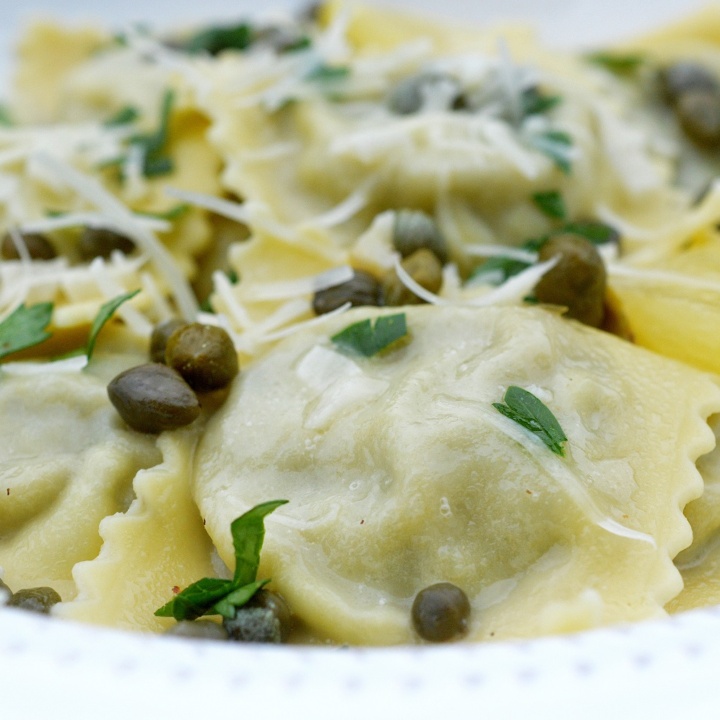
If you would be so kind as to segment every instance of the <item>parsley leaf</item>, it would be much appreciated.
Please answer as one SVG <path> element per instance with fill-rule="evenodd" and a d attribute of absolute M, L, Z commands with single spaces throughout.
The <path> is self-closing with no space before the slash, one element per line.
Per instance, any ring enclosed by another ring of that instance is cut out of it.
<path fill-rule="evenodd" d="M 544 95 L 537 86 L 533 86 L 525 89 L 522 93 L 521 98 L 522 111 L 523 117 L 545 113 L 562 102 L 561 96 L 557 95 Z"/>
<path fill-rule="evenodd" d="M 9 109 L 4 103 L 0 103 L 0 127 L 11 127 L 15 124 Z"/>
<path fill-rule="evenodd" d="M 547 155 L 564 174 L 569 174 L 571 170 L 571 159 L 572 139 L 570 135 L 562 131 L 554 131 L 552 130 L 538 134 L 534 134 L 529 137 L 530 144 L 537 150 Z"/>
<path fill-rule="evenodd" d="M 245 22 L 234 25 L 207 27 L 197 32 L 182 44 L 182 49 L 187 52 L 193 54 L 205 52 L 211 55 L 216 55 L 225 50 L 246 50 L 252 43 L 254 38 L 253 27 Z"/>
<path fill-rule="evenodd" d="M 507 417 L 539 437 L 552 452 L 561 456 L 565 454 L 563 444 L 568 440 L 553 413 L 535 395 L 517 386 L 509 386 L 504 397 L 505 404 L 501 403 L 493 403 L 493 407 Z"/>
<path fill-rule="evenodd" d="M 644 55 L 636 54 L 624 54 L 600 51 L 588 54 L 584 57 L 588 62 L 598 65 L 613 73 L 623 75 L 629 74 L 637 70 L 645 61 Z"/>
<path fill-rule="evenodd" d="M 549 191 L 545 192 L 538 192 L 532 195 L 532 199 L 536 206 L 547 216 L 554 219 L 565 219 L 567 215 L 566 207 L 562 195 L 557 191 Z"/>
<path fill-rule="evenodd" d="M 46 329 L 52 319 L 53 303 L 49 302 L 43 302 L 27 307 L 23 303 L 0 324 L 0 359 L 13 353 L 36 345 L 49 338 L 51 334 Z"/>
<path fill-rule="evenodd" d="M 131 145 L 141 147 L 143 154 L 143 172 L 147 177 L 170 173 L 173 168 L 173 163 L 171 158 L 163 154 L 167 144 L 169 132 L 169 121 L 175 97 L 174 91 L 167 89 L 162 100 L 158 127 L 153 133 L 135 135 L 130 141 Z"/>
<path fill-rule="evenodd" d="M 86 347 L 85 353 L 89 361 L 94 351 L 97 338 L 101 330 L 119 306 L 139 293 L 141 289 L 137 289 L 114 298 L 103 304 L 99 310 L 92 324 Z"/>
<path fill-rule="evenodd" d="M 473 271 L 469 277 L 467 282 L 482 282 L 494 285 L 500 285 L 510 278 L 518 274 L 529 267 L 531 263 L 505 256 L 495 256 L 489 258 Z"/>
<path fill-rule="evenodd" d="M 565 224 L 562 229 L 563 232 L 570 232 L 581 236 L 588 240 L 595 245 L 600 245 L 611 242 L 620 242 L 620 237 L 618 231 L 614 228 L 601 222 L 591 221 L 578 221 Z"/>
<path fill-rule="evenodd" d="M 357 352 L 366 357 L 370 357 L 380 352 L 407 335 L 406 316 L 403 312 L 398 314 L 381 316 L 377 318 L 373 324 L 369 318 L 350 325 L 330 338 L 334 343 L 342 348 Z"/>
<path fill-rule="evenodd" d="M 136 107 L 128 105 L 123 107 L 102 123 L 106 127 L 114 127 L 132 123 L 133 122 L 138 119 L 140 113 Z"/>
<path fill-rule="evenodd" d="M 248 602 L 257 591 L 271 580 L 256 580 L 260 554 L 264 538 L 264 518 L 280 506 L 289 502 L 285 500 L 274 500 L 257 505 L 233 521 L 231 527 L 236 564 L 233 579 L 204 578 L 192 584 L 155 612 L 156 616 L 173 617 L 177 620 L 193 620 L 204 615 L 218 614 L 228 618 L 234 617 L 236 608 L 241 607 Z"/>
<path fill-rule="evenodd" d="M 500 286 L 508 279 L 518 274 L 532 265 L 532 263 L 506 256 L 495 256 L 489 258 L 472 272 L 467 281 L 478 281 Z M 537 252 L 547 240 L 547 236 L 528 240 L 520 248 L 529 252 Z"/>
<path fill-rule="evenodd" d="M 350 73 L 350 68 L 346 66 L 332 65 L 322 63 L 317 65 L 309 71 L 305 77 L 306 80 L 319 81 L 331 81 L 346 78 Z"/>
<path fill-rule="evenodd" d="M 185 203 L 177 204 L 165 211 L 160 211 L 156 212 L 152 211 L 141 211 L 136 213 L 143 216 L 162 220 L 173 221 L 178 219 L 190 210 L 190 205 Z"/>
<path fill-rule="evenodd" d="M 169 122 L 175 97 L 173 90 L 167 89 L 161 102 L 160 115 L 157 129 L 152 132 L 136 134 L 128 139 L 130 147 L 138 148 L 142 157 L 142 172 L 147 177 L 154 177 L 172 172 L 174 165 L 172 158 L 165 154 L 169 133 Z M 114 168 L 122 168 L 127 158 L 127 154 L 98 163 L 98 169 Z"/>

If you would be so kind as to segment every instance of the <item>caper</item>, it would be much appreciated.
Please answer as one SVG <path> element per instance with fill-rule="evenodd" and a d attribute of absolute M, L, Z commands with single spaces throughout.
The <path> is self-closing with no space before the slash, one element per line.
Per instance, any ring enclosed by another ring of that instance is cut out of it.
<path fill-rule="evenodd" d="M 462 636 L 467 632 L 469 619 L 471 611 L 470 603 L 464 591 L 452 583 L 442 582 L 426 587 L 416 595 L 412 606 L 411 615 L 413 626 L 420 637 L 431 642 L 445 642 Z"/>
<path fill-rule="evenodd" d="M 675 110 L 678 121 L 684 132 L 692 141 L 701 146 L 712 148 L 717 147 L 720 143 L 720 91 L 691 90 L 682 94 L 677 101 Z"/>
<path fill-rule="evenodd" d="M 178 371 L 189 385 L 198 392 L 205 392 L 226 387 L 239 372 L 237 353 L 231 338 L 225 330 L 216 326 L 191 323 L 177 329 L 168 337 L 165 357 L 168 365 Z"/>
<path fill-rule="evenodd" d="M 599 327 L 603 321 L 606 286 L 606 273 L 603 261 L 595 246 L 582 236 L 570 233 L 562 233 L 553 237 L 542 246 L 538 254 L 540 261 L 545 261 L 558 257 L 557 263 L 539 280 L 534 289 L 535 296 L 539 302 L 567 306 L 567 316 L 594 327 Z"/>
<path fill-rule="evenodd" d="M 420 249 L 401 261 L 401 266 L 413 280 L 430 292 L 437 293 L 442 285 L 442 266 L 434 253 L 427 249 Z M 385 304 L 389 306 L 396 306 L 421 303 L 424 301 L 403 284 L 394 269 L 388 271 L 383 279 L 382 287 Z"/>
<path fill-rule="evenodd" d="M 149 363 L 128 369 L 115 377 L 109 384 L 107 390 L 109 398 L 125 422 L 132 428 L 141 432 L 156 433 L 181 427 L 192 423 L 200 413 L 200 407 L 197 397 L 191 388 L 177 371 L 164 365 L 156 363 Z"/>
<path fill-rule="evenodd" d="M 345 282 L 316 292 L 313 298 L 313 310 L 318 316 L 332 311 L 349 302 L 353 306 L 378 306 L 382 304 L 382 295 L 379 281 L 372 274 L 359 270 L 354 270 L 352 278 Z"/>
<path fill-rule="evenodd" d="M 397 83 L 389 92 L 386 98 L 386 103 L 389 110 L 395 114 L 404 115 L 417 113 L 422 110 L 435 98 L 442 98 L 445 107 L 439 109 L 452 108 L 457 100 L 462 95 L 462 90 L 457 80 L 449 74 L 440 72 L 425 72 L 404 79 Z"/>
<path fill-rule="evenodd" d="M 165 363 L 165 357 L 167 342 L 171 334 L 176 330 L 189 324 L 188 322 L 179 318 L 174 318 L 155 325 L 152 331 L 150 341 L 150 358 L 152 362 L 161 363 Z"/>
<path fill-rule="evenodd" d="M 290 612 L 283 598 L 277 594 L 264 590 L 259 590 L 247 604 L 237 609 L 234 618 L 224 618 L 223 624 L 231 640 L 242 642 L 279 643 L 286 641 L 290 626 Z"/>
<path fill-rule="evenodd" d="M 713 73 L 703 66 L 693 62 L 685 61 L 680 61 L 661 70 L 659 76 L 661 88 L 668 102 L 674 105 L 685 93 L 692 91 L 702 91 L 715 92 L 720 89 L 720 85 Z"/>
<path fill-rule="evenodd" d="M 228 639 L 228 634 L 222 624 L 209 620 L 200 620 L 190 621 L 180 621 L 166 630 L 164 634 L 179 637 L 202 640 L 210 640 L 223 641 Z"/>
<path fill-rule="evenodd" d="M 118 251 L 124 254 L 131 254 L 135 248 L 135 244 L 131 239 L 124 235 L 108 228 L 88 227 L 84 228 L 78 243 L 78 251 L 82 259 L 88 261 L 98 257 L 109 259 L 114 251 Z"/>
<path fill-rule="evenodd" d="M 55 258 L 57 254 L 51 242 L 46 236 L 39 233 L 17 233 L 16 236 L 24 245 L 27 250 L 29 257 L 34 260 L 49 260 Z M 6 233 L 3 238 L 2 245 L 0 249 L 0 253 L 4 259 L 13 260 L 21 257 L 13 237 L 10 233 Z"/>
<path fill-rule="evenodd" d="M 61 597 L 56 591 L 49 587 L 34 587 L 36 588 L 23 589 L 18 591 L 11 596 L 7 606 L 15 607 L 43 614 L 49 614 L 53 606 L 62 601 Z"/>
<path fill-rule="evenodd" d="M 403 257 L 407 257 L 419 249 L 425 248 L 433 252 L 443 265 L 447 262 L 448 254 L 446 242 L 433 218 L 421 211 L 403 209 L 396 212 L 393 230 L 393 245 Z"/>
<path fill-rule="evenodd" d="M 12 595 L 12 592 L 5 582 L 0 579 L 0 604 L 7 604 L 7 603 Z"/>

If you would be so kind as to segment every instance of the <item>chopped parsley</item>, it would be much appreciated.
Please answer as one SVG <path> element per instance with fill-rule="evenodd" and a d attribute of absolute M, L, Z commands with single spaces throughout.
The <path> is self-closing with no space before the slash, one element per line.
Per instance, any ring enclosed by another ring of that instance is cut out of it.
<path fill-rule="evenodd" d="M 350 73 L 350 68 L 346 66 L 336 65 L 329 65 L 322 63 L 317 65 L 309 71 L 305 77 L 306 80 L 317 81 L 332 81 L 346 78 Z"/>
<path fill-rule="evenodd" d="M 234 25 L 208 27 L 200 30 L 182 43 L 181 48 L 185 51 L 192 54 L 205 53 L 216 55 L 226 50 L 244 51 L 252 44 L 254 37 L 253 27 L 249 24 L 242 22 Z"/>
<path fill-rule="evenodd" d="M 585 55 L 585 59 L 592 64 L 598 65 L 613 73 L 623 75 L 631 74 L 641 67 L 644 63 L 645 59 L 643 55 L 634 53 L 626 54 L 599 51 Z"/>
<path fill-rule="evenodd" d="M 51 333 L 46 330 L 51 321 L 53 309 L 53 302 L 43 302 L 27 307 L 23 303 L 5 319 L 0 324 L 0 359 L 15 352 L 35 346 L 51 337 Z"/>
<path fill-rule="evenodd" d="M 190 205 L 183 203 L 179 203 L 164 211 L 155 212 L 149 211 L 143 211 L 136 213 L 143 216 L 162 220 L 173 221 L 178 219 L 188 212 L 190 209 Z"/>
<path fill-rule="evenodd" d="M 140 114 L 136 107 L 128 105 L 123 107 L 114 114 L 103 123 L 105 127 L 111 127 L 120 126 L 132 123 L 138 119 Z"/>
<path fill-rule="evenodd" d="M 532 263 L 507 256 L 495 256 L 489 258 L 474 270 L 468 279 L 469 282 L 483 282 L 495 285 L 500 285 L 510 278 L 529 268 Z M 520 248 L 528 252 L 537 252 L 547 240 L 547 237 L 527 240 Z"/>
<path fill-rule="evenodd" d="M 542 133 L 529 135 L 529 143 L 538 151 L 549 157 L 564 174 L 568 174 L 571 172 L 572 138 L 568 133 L 561 131 L 552 130 Z"/>
<path fill-rule="evenodd" d="M 166 152 L 166 148 L 169 137 L 169 122 L 175 98 L 174 90 L 168 89 L 164 94 L 161 104 L 158 126 L 154 131 L 147 133 L 140 133 L 128 139 L 130 148 L 139 149 L 142 159 L 142 172 L 148 178 L 170 173 L 174 168 L 173 160 Z M 127 160 L 127 154 L 102 163 L 100 168 L 115 167 L 122 167 Z"/>
<path fill-rule="evenodd" d="M 103 304 L 99 310 L 92 324 L 85 350 L 88 361 L 91 359 L 99 333 L 107 322 L 121 305 L 139 293 L 140 289 L 123 294 L 112 299 Z"/>
<path fill-rule="evenodd" d="M 561 96 L 557 95 L 546 95 L 535 85 L 524 90 L 521 95 L 522 113 L 523 117 L 540 114 L 547 112 L 562 102 Z"/>
<path fill-rule="evenodd" d="M 192 584 L 155 612 L 155 616 L 172 617 L 179 621 L 184 620 L 193 620 L 202 616 L 219 614 L 227 618 L 234 618 L 236 609 L 246 604 L 258 590 L 268 583 L 271 579 L 257 580 L 260 555 L 265 533 L 264 518 L 276 509 L 289 501 L 283 500 L 276 500 L 259 504 L 234 520 L 231 525 L 235 559 L 235 571 L 232 579 L 204 578 Z"/>
<path fill-rule="evenodd" d="M 6 104 L 0 103 L 0 127 L 11 127 L 15 124 L 9 109 Z"/>
<path fill-rule="evenodd" d="M 532 195 L 532 199 L 535 205 L 548 217 L 554 219 L 559 219 L 564 220 L 567 216 L 567 210 L 562 195 L 557 191 L 548 191 L 546 192 L 538 192 Z"/>
<path fill-rule="evenodd" d="M 568 440 L 559 423 L 553 414 L 542 401 L 528 391 L 516 386 L 510 386 L 505 393 L 504 403 L 493 403 L 493 407 L 510 419 L 528 430 L 541 439 L 552 452 L 561 456 L 565 454 L 563 444 Z"/>
<path fill-rule="evenodd" d="M 373 323 L 369 318 L 350 325 L 335 335 L 331 337 L 332 341 L 341 348 L 356 352 L 366 357 L 370 357 L 379 353 L 407 335 L 406 316 L 403 312 L 399 314 L 380 316 Z"/>
<path fill-rule="evenodd" d="M 603 223 L 594 221 L 578 221 L 568 223 L 563 226 L 562 231 L 576 234 L 581 236 L 596 245 L 600 245 L 611 242 L 619 242 L 619 232 L 612 227 Z"/>

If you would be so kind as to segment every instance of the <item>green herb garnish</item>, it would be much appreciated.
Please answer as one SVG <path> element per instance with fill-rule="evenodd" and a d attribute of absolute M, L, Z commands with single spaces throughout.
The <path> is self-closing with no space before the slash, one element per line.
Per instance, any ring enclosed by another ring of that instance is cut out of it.
<path fill-rule="evenodd" d="M 284 45 L 282 47 L 278 52 L 285 53 L 294 52 L 306 49 L 312 46 L 312 42 L 309 37 L 304 35 L 299 37 L 295 40 Z"/>
<path fill-rule="evenodd" d="M 139 146 L 143 153 L 143 171 L 146 176 L 152 176 L 171 172 L 173 168 L 172 159 L 164 154 L 169 136 L 169 121 L 175 97 L 172 90 L 168 89 L 164 94 L 161 105 L 160 117 L 157 129 L 152 133 L 136 135 L 130 141 L 132 146 Z"/>
<path fill-rule="evenodd" d="M 555 107 L 563 101 L 560 95 L 544 95 L 537 87 L 533 86 L 523 90 L 521 97 L 522 111 L 523 117 L 544 113 Z"/>
<path fill-rule="evenodd" d="M 517 386 L 509 386 L 504 397 L 504 403 L 493 403 L 493 407 L 507 417 L 539 437 L 552 452 L 561 456 L 565 454 L 562 444 L 568 440 L 559 423 L 551 411 L 533 394 Z"/>
<path fill-rule="evenodd" d="M 129 124 L 137 120 L 140 114 L 137 108 L 128 105 L 123 107 L 114 114 L 111 117 L 104 121 L 103 125 L 107 127 L 114 127 Z"/>
<path fill-rule="evenodd" d="M 49 302 L 43 302 L 27 307 L 23 303 L 0 324 L 0 359 L 15 352 L 35 346 L 48 339 L 52 335 L 46 329 L 52 319 L 53 303 Z"/>
<path fill-rule="evenodd" d="M 474 270 L 468 278 L 468 282 L 485 282 L 495 285 L 500 285 L 510 278 L 518 274 L 531 266 L 531 263 L 506 256 L 495 256 L 489 258 Z"/>
<path fill-rule="evenodd" d="M 529 142 L 535 149 L 549 157 L 563 173 L 569 174 L 571 170 L 571 159 L 572 139 L 570 135 L 562 131 L 548 131 L 540 134 L 534 134 L 529 137 Z"/>
<path fill-rule="evenodd" d="M 94 351 L 97 338 L 101 330 L 117 309 L 121 305 L 139 293 L 141 289 L 138 289 L 118 296 L 108 301 L 101 306 L 92 324 L 85 351 L 89 362 Z"/>
<path fill-rule="evenodd" d="M 240 23 L 235 25 L 208 27 L 197 32 L 182 44 L 182 49 L 187 52 L 193 54 L 204 52 L 212 55 L 216 55 L 225 50 L 235 50 L 242 51 L 246 49 L 252 44 L 254 35 L 252 26 L 247 23 Z"/>
<path fill-rule="evenodd" d="M 600 51 L 585 55 L 585 59 L 589 62 L 600 66 L 611 72 L 617 74 L 626 75 L 635 72 L 645 61 L 644 55 L 636 54 L 624 54 Z"/>
<path fill-rule="evenodd" d="M 618 232 L 612 227 L 599 222 L 594 222 L 590 221 L 586 222 L 579 221 L 565 224 L 562 229 L 562 232 L 567 232 L 579 235 L 596 245 L 600 245 L 618 240 Z"/>
<path fill-rule="evenodd" d="M 370 357 L 380 352 L 407 335 L 406 316 L 403 312 L 398 314 L 377 317 L 373 325 L 370 319 L 363 320 L 353 324 L 330 338 L 337 345 L 345 349 L 357 352 L 366 357 Z"/>
<path fill-rule="evenodd" d="M 317 81 L 331 81 L 346 78 L 350 73 L 350 68 L 346 66 L 336 66 L 324 64 L 319 64 L 309 71 L 305 78 L 306 80 Z"/>
<path fill-rule="evenodd" d="M 530 267 L 532 263 L 506 256 L 495 256 L 489 258 L 472 272 L 467 281 L 484 281 L 496 285 L 500 285 L 510 278 Z M 547 236 L 535 239 L 531 239 L 525 242 L 520 248 L 528 252 L 537 252 L 547 240 Z"/>
<path fill-rule="evenodd" d="M 173 617 L 177 620 L 193 620 L 204 615 L 214 615 L 219 614 L 227 618 L 234 617 L 236 609 L 247 603 L 257 591 L 270 581 L 270 579 L 256 580 L 261 550 L 264 539 L 264 518 L 280 506 L 287 503 L 287 500 L 276 500 L 257 505 L 233 521 L 231 527 L 235 557 L 235 571 L 232 579 L 204 578 L 192 584 L 155 612 L 156 616 Z"/>
<path fill-rule="evenodd" d="M 11 127 L 15 124 L 9 109 L 6 104 L 0 103 L 0 127 Z"/>
<path fill-rule="evenodd" d="M 131 148 L 138 148 L 142 157 L 142 172 L 147 177 L 152 177 L 172 172 L 174 165 L 172 158 L 165 154 L 169 133 L 169 122 L 175 96 L 173 90 L 167 89 L 163 97 L 160 110 L 160 116 L 157 129 L 153 132 L 134 135 L 128 141 Z M 127 159 L 127 154 L 119 157 L 110 159 L 99 164 L 100 169 L 117 167 L 121 169 Z"/>
<path fill-rule="evenodd" d="M 549 191 L 545 192 L 539 192 L 532 195 L 532 199 L 535 205 L 547 216 L 554 219 L 565 219 L 567 215 L 566 207 L 562 195 L 557 191 Z"/>
<path fill-rule="evenodd" d="M 169 221 L 173 221 L 178 219 L 190 210 L 190 205 L 183 202 L 172 207 L 165 211 L 156 212 L 148 211 L 140 211 L 136 214 L 151 218 Z"/>

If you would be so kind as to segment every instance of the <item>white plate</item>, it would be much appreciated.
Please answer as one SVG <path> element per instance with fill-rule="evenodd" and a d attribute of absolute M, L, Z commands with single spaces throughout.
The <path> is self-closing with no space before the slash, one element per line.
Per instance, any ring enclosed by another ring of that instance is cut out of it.
<path fill-rule="evenodd" d="M 435 718 L 468 715 L 484 718 L 622 719 L 718 716 L 717 671 L 720 666 L 720 609 L 697 611 L 661 621 L 529 642 L 384 649 L 314 648 L 272 648 L 203 643 L 123 633 L 40 618 L 19 611 L 0 609 L 0 712 L 3 718 L 160 718 L 213 720 L 220 717 L 308 718 Z M 446 14 L 475 20 L 532 19 L 545 40 L 563 45 L 591 45 L 657 25 L 704 4 L 687 0 L 605 0 L 601 5 L 595 0 L 514 0 L 457 0 L 441 4 Z M 8 76 L 11 41 L 29 16 L 49 14 L 71 20 L 97 18 L 117 26 L 144 19 L 158 26 L 235 16 L 258 3 L 218 0 L 195 2 L 164 0 L 146 4 L 125 0 L 90 3 L 86 0 L 29 1 L 4 8 L 0 32 L 0 79 Z M 393 3 L 428 11 L 439 5 L 429 0 L 409 0 Z M 286 0 L 273 6 L 295 6 L 299 3 Z"/>

